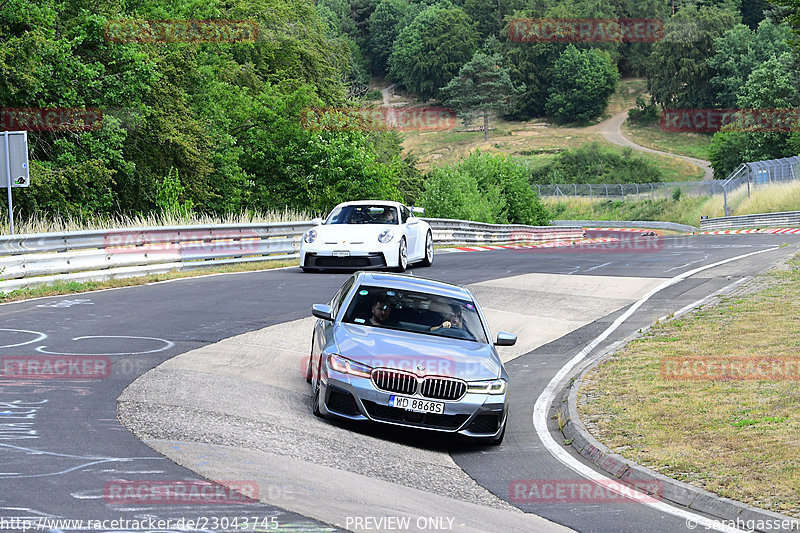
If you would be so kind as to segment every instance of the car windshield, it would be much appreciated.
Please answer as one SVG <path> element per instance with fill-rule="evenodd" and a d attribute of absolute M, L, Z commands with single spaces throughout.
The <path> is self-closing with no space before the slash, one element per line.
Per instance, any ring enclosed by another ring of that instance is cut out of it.
<path fill-rule="evenodd" d="M 397 210 L 394 206 L 378 205 L 349 205 L 347 206 L 338 206 L 331 212 L 324 224 L 398 224 Z"/>
<path fill-rule="evenodd" d="M 473 302 L 459 299 L 417 292 L 370 286 L 361 286 L 350 304 L 342 322 L 375 327 L 380 327 L 444 337 L 461 339 L 484 343 L 488 342 L 480 317 Z"/>

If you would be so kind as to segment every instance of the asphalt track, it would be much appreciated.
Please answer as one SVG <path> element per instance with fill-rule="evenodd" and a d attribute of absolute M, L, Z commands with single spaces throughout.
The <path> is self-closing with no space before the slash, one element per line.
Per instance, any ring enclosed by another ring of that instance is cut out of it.
<path fill-rule="evenodd" d="M 104 496 L 104 486 L 117 479 L 162 480 L 202 480 L 201 476 L 166 459 L 135 438 L 117 419 L 116 400 L 127 386 L 144 372 L 175 356 L 242 334 L 308 317 L 311 303 L 328 300 L 345 278 L 344 274 L 303 275 L 296 269 L 212 276 L 143 286 L 19 302 L 0 306 L 0 355 L 6 357 L 51 354 L 102 355 L 113 360 L 113 370 L 106 379 L 85 381 L 0 379 L 0 529 L 22 531 L 15 519 L 53 518 L 93 520 L 165 518 L 210 518 L 259 517 L 262 525 L 273 516 L 282 530 L 334 531 L 335 527 L 309 517 L 315 502 L 308 502 L 309 513 L 288 512 L 274 505 L 241 503 L 193 505 L 123 504 Z M 784 244 L 788 246 L 708 270 L 657 293 L 600 346 L 598 350 L 675 311 L 742 278 L 757 274 L 798 249 L 799 238 L 787 235 L 728 235 L 724 236 L 664 237 L 660 247 L 642 250 L 608 249 L 601 251 L 518 250 L 441 254 L 430 269 L 414 269 L 415 274 L 463 284 L 482 284 L 488 288 L 481 298 L 492 299 L 491 285 L 497 280 L 535 273 L 552 275 L 661 279 L 716 261 Z M 452 458 L 470 477 L 504 501 L 512 501 L 508 486 L 516 480 L 572 480 L 577 475 L 554 459 L 537 438 L 531 420 L 534 402 L 554 374 L 623 311 L 623 306 L 506 363 L 513 385 L 510 423 L 503 446 L 491 449 L 444 442 Z M 686 531 L 685 520 L 636 503 L 512 503 L 524 512 L 536 514 L 578 531 Z M 582 301 L 565 297 L 562 302 L 543 300 L 547 306 L 564 305 L 579 309 Z M 443 444 L 439 438 L 414 445 L 439 449 Z M 195 530 L 225 531 L 206 522 Z M 140 530 L 177 531 L 181 528 L 161 527 Z M 84 528 L 59 527 L 63 531 L 88 530 Z"/>

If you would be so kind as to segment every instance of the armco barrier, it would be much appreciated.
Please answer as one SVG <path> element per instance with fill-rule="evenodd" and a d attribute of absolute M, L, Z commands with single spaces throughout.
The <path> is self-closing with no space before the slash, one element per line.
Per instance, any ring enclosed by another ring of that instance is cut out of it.
<path fill-rule="evenodd" d="M 700 221 L 700 230 L 705 231 L 745 228 L 780 227 L 793 227 L 800 226 L 800 211 L 786 212 L 733 216 L 705 219 Z"/>
<path fill-rule="evenodd" d="M 630 228 L 659 229 L 690 233 L 699 231 L 697 227 L 681 224 L 669 222 L 645 221 L 610 221 L 588 220 L 554 220 L 550 222 L 555 226 L 579 226 L 585 228 Z"/>
<path fill-rule="evenodd" d="M 298 258 L 301 235 L 313 225 L 309 220 L 299 222 L 159 227 L 77 231 L 71 232 L 0 236 L 0 293 L 60 281 L 96 281 L 239 263 L 279 259 Z M 424 219 L 432 226 L 435 244 L 504 244 L 518 242 L 542 242 L 582 238 L 583 230 L 578 227 L 539 227 L 519 225 L 499 225 L 447 219 Z"/>

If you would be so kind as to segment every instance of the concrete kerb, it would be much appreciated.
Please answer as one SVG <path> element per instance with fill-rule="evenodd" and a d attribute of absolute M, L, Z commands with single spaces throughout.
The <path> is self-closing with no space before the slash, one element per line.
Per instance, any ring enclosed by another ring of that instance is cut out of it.
<path fill-rule="evenodd" d="M 700 229 L 693 226 L 670 222 L 642 221 L 621 221 L 579 220 L 552 220 L 551 224 L 555 226 L 580 226 L 585 228 L 589 227 L 616 228 L 656 229 L 670 230 L 685 233 L 698 233 Z"/>
<path fill-rule="evenodd" d="M 589 432 L 581 421 L 577 406 L 577 396 L 584 377 L 590 370 L 632 341 L 640 337 L 651 328 L 646 327 L 615 343 L 577 367 L 572 376 L 567 377 L 563 385 L 559 413 L 561 431 L 565 439 L 565 443 L 598 468 L 614 478 L 627 483 L 651 495 L 653 484 L 659 484 L 664 493 L 654 497 L 727 521 L 750 521 L 773 525 L 776 521 L 796 523 L 798 519 L 720 496 L 695 486 L 670 478 L 650 469 L 632 462 L 617 454 L 601 443 Z M 766 533 L 777 530 L 771 527 L 752 530 Z M 725 289 L 713 295 L 724 293 Z M 796 531 L 795 527 L 786 531 Z"/>

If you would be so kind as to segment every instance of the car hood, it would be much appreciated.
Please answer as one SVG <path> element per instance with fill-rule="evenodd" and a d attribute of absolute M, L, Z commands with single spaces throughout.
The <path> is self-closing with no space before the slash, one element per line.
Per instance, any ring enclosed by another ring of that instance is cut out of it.
<path fill-rule="evenodd" d="M 397 225 L 371 224 L 333 224 L 331 225 L 319 225 L 314 228 L 317 232 L 317 242 L 342 244 L 342 240 L 346 243 L 373 241 L 377 243 L 377 238 L 380 233 L 386 229 L 392 229 L 399 233 L 401 227 Z"/>
<path fill-rule="evenodd" d="M 434 375 L 460 378 L 469 381 L 488 380 L 506 376 L 503 366 L 493 346 L 465 340 L 446 338 L 432 335 L 350 324 L 340 324 L 336 333 L 336 342 L 340 354 L 347 358 L 372 367 L 382 367 L 399 369 L 413 372 L 419 375 Z"/>

